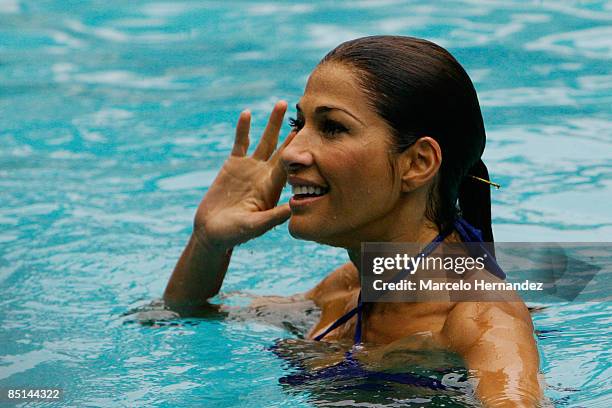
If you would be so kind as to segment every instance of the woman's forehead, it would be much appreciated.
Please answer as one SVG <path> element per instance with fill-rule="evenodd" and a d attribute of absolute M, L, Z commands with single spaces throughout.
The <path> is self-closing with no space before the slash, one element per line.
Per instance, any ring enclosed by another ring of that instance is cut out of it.
<path fill-rule="evenodd" d="M 365 94 L 362 90 L 354 73 L 344 65 L 336 63 L 326 63 L 317 67 L 312 73 L 308 80 L 303 96 L 300 101 L 300 105 L 303 110 L 310 109 L 314 110 L 317 106 L 329 104 L 345 108 L 358 115 L 367 115 L 372 112 Z"/>

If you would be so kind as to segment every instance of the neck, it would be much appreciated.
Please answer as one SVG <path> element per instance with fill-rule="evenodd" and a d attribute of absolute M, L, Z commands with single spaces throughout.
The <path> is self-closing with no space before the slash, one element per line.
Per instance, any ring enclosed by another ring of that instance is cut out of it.
<path fill-rule="evenodd" d="M 394 234 L 389 235 L 379 242 L 398 242 L 421 243 L 430 243 L 440 232 L 435 224 L 424 217 L 418 219 L 410 220 L 410 223 L 404 223 L 401 228 Z M 361 275 L 361 245 L 358 246 L 347 248 L 347 252 L 350 259 L 357 268 Z"/>

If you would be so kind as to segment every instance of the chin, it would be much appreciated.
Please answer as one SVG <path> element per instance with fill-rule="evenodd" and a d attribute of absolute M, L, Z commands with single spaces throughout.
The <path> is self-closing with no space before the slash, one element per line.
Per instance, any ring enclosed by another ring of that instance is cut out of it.
<path fill-rule="evenodd" d="M 329 223 L 323 223 L 323 225 L 316 225 L 318 224 L 306 219 L 300 219 L 300 216 L 292 216 L 289 222 L 288 229 L 291 236 L 297 239 L 316 242 L 322 244 L 336 247 L 347 248 L 351 246 L 347 241 L 329 230 Z"/>
<path fill-rule="evenodd" d="M 320 237 L 320 228 L 318 228 L 311 223 L 303 219 L 299 219 L 303 217 L 292 215 L 289 221 L 288 229 L 291 236 L 297 239 L 305 240 L 310 241 L 317 241 L 317 238 Z"/>

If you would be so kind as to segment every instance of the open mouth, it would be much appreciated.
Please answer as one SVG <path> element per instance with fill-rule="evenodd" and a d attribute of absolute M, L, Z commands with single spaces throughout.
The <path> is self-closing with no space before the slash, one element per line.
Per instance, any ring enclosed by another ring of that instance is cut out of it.
<path fill-rule="evenodd" d="M 325 195 L 329 190 L 329 189 L 325 187 L 313 186 L 307 186 L 304 185 L 300 186 L 292 186 L 292 190 L 293 198 L 297 200 L 318 197 Z"/>

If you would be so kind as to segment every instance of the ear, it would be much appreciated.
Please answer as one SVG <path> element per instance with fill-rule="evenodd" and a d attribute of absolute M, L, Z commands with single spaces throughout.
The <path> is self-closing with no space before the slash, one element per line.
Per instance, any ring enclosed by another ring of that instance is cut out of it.
<path fill-rule="evenodd" d="M 418 139 L 414 144 L 401 154 L 400 161 L 402 165 L 401 182 L 401 188 L 402 192 L 409 192 L 415 190 L 431 181 L 435 177 L 439 170 L 442 159 L 441 149 L 437 141 L 431 137 L 426 136 Z"/>

